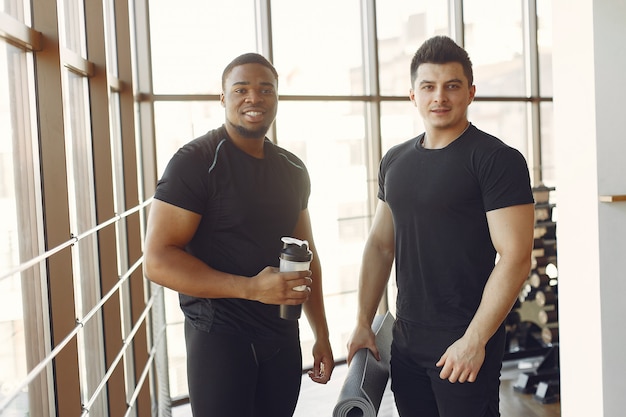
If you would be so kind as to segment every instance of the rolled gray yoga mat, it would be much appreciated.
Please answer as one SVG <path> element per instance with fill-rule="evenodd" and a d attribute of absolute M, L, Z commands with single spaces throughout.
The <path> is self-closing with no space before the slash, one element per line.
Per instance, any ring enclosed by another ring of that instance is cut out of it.
<path fill-rule="evenodd" d="M 385 315 L 378 315 L 373 319 L 372 329 L 376 336 L 376 343 L 382 360 L 377 361 L 369 349 L 362 349 L 357 352 L 352 359 L 343 385 L 333 412 L 333 417 L 376 417 L 390 376 L 389 367 L 392 336 L 392 329 L 394 318 L 388 311 Z"/>

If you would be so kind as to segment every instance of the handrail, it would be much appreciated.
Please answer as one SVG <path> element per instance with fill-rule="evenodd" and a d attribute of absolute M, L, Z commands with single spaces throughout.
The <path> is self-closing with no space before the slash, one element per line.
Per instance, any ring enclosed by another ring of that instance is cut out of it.
<path fill-rule="evenodd" d="M 76 325 L 68 335 L 40 362 L 30 371 L 20 385 L 15 388 L 7 397 L 4 402 L 0 405 L 0 413 L 19 395 L 21 391 L 29 385 L 55 358 L 79 332 L 85 325 L 97 312 L 100 308 L 119 288 L 131 275 L 134 270 L 144 261 L 142 256 L 119 280 L 116 284 L 82 319 L 76 321 Z M 152 307 L 152 297 L 149 301 Z"/>
<path fill-rule="evenodd" d="M 117 355 L 111 363 L 109 368 L 89 399 L 82 405 L 83 411 L 81 416 L 89 416 L 90 408 L 95 401 L 102 390 L 105 387 L 116 368 L 117 364 L 122 360 L 126 351 L 134 339 L 135 334 L 139 331 L 139 329 L 144 322 L 151 309 L 157 294 L 153 294 L 148 301 L 142 313 L 126 338 L 124 339 L 123 344 Z"/>
<path fill-rule="evenodd" d="M 139 394 L 147 376 L 148 376 L 152 363 L 156 355 L 157 347 L 166 333 L 166 327 L 163 327 L 160 332 L 153 345 L 150 351 L 148 359 L 140 376 L 138 380 L 135 388 L 127 404 L 128 406 L 127 410 L 124 417 L 129 417 L 137 398 L 138 398 Z"/>
<path fill-rule="evenodd" d="M 119 278 L 117 283 L 102 297 L 98 303 L 91 308 L 89 312 L 80 319 L 76 319 L 76 325 L 68 335 L 47 354 L 26 376 L 4 400 L 0 405 L 0 415 L 19 394 L 44 370 L 69 343 L 85 325 L 119 289 L 139 267 L 143 262 L 143 255 Z M 119 221 L 140 210 L 150 203 L 152 198 L 84 232 L 57 246 L 22 264 L 0 277 L 0 281 L 29 268 L 90 235 L 110 225 Z M 154 301 L 155 294 L 149 299 L 143 312 L 129 336 L 134 336 L 137 328 L 144 320 Z M 124 341 L 124 346 L 120 351 L 120 355 L 134 337 L 130 337 Z M 96 393 L 103 388 L 99 385 Z M 107 377 L 100 385 L 107 382 Z"/>
<path fill-rule="evenodd" d="M 131 274 L 142 264 L 143 260 L 143 255 L 133 264 L 125 274 L 120 277 L 118 281 L 101 299 L 83 318 L 82 320 L 77 320 L 77 323 L 82 325 L 83 327 L 100 309 L 117 291 L 122 284 L 130 278 Z"/>
<path fill-rule="evenodd" d="M 71 239 L 21 264 L 5 273 L 0 276 L 0 282 L 7 278 L 30 268 L 66 248 L 73 245 L 82 239 L 104 228 L 113 223 L 115 223 L 124 218 L 138 211 L 151 203 L 152 197 L 142 203 L 118 215 L 116 215 L 110 219 L 78 235 L 71 235 Z"/>
<path fill-rule="evenodd" d="M 30 371 L 20 385 L 15 388 L 6 398 L 4 402 L 0 404 L 0 415 L 10 404 L 20 393 L 29 384 L 42 372 L 73 338 L 83 326 L 80 322 L 74 328 L 49 354 Z"/>

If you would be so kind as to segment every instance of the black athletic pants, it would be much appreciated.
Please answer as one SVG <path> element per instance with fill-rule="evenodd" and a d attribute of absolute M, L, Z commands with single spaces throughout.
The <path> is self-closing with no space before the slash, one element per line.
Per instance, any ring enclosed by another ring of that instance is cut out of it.
<path fill-rule="evenodd" d="M 393 330 L 393 339 L 391 353 L 391 373 L 392 389 L 400 417 L 499 417 L 499 394 L 500 376 L 505 340 L 505 333 L 503 325 L 487 344 L 485 360 L 475 382 L 455 383 L 440 379 L 439 374 L 442 368 L 436 368 L 435 364 L 450 344 L 462 336 L 466 329 L 447 330 L 427 328 L 416 326 L 397 320 Z"/>
<path fill-rule="evenodd" d="M 185 334 L 187 349 L 187 362 L 189 393 L 193 417 L 292 417 L 300 390 L 302 374 L 302 358 L 299 342 L 288 348 L 268 345 L 253 344 L 231 335 L 210 333 L 196 329 L 186 319 L 185 324 Z"/>

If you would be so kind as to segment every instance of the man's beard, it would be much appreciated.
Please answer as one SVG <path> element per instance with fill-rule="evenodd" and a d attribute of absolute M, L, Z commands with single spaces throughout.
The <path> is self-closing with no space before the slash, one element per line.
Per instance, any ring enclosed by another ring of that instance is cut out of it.
<path fill-rule="evenodd" d="M 246 138 L 252 139 L 256 139 L 261 137 L 265 137 L 266 134 L 269 129 L 269 126 L 261 126 L 257 129 L 253 130 L 245 127 L 241 125 L 237 125 L 232 122 L 229 119 L 228 122 L 231 126 L 235 128 L 239 135 Z"/>

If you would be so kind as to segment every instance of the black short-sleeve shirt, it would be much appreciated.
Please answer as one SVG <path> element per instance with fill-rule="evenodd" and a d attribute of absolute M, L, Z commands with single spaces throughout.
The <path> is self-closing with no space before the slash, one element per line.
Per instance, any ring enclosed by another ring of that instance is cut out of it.
<path fill-rule="evenodd" d="M 298 157 L 266 140 L 264 144 L 264 159 L 253 158 L 235 146 L 222 126 L 186 144 L 173 156 L 157 186 L 155 198 L 199 214 L 202 218 L 196 233 L 186 250 L 216 270 L 251 277 L 267 266 L 278 266 L 278 258 L 282 246 L 281 237 L 292 234 L 301 212 L 307 207 L 310 190 L 310 180 L 305 165 Z M 297 323 L 280 319 L 278 306 L 243 299 L 203 299 L 180 294 L 181 308 L 193 325 L 202 330 L 232 333 L 254 340 L 297 342 Z"/>
<path fill-rule="evenodd" d="M 420 146 L 423 134 L 389 150 L 381 162 L 379 173 L 379 198 L 389 204 L 394 220 L 396 252 L 396 276 L 398 288 L 397 317 L 419 325 L 455 327 L 467 325 L 478 307 L 485 284 L 495 264 L 496 252 L 491 240 L 486 217 L 488 211 L 510 206 L 534 203 L 527 164 L 520 152 L 471 124 L 464 134 L 443 149 L 426 149 Z"/>

